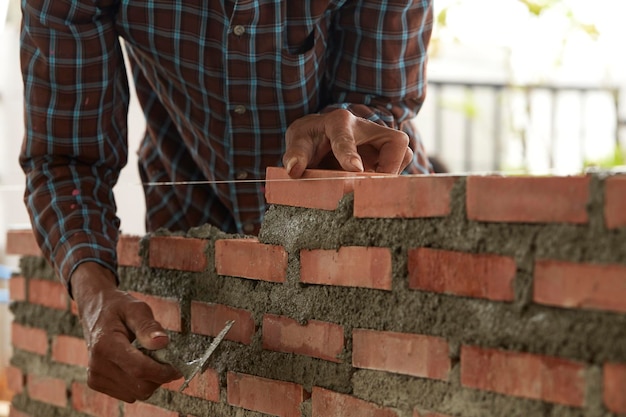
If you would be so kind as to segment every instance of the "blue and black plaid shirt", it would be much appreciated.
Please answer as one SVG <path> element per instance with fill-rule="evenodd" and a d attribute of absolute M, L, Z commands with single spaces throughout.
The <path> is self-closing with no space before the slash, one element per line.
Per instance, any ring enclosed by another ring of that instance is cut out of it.
<path fill-rule="evenodd" d="M 39 244 L 64 281 L 81 261 L 96 261 L 115 271 L 119 222 L 112 190 L 127 159 L 127 114 L 129 90 L 122 51 L 125 45 L 132 68 L 135 87 L 148 124 L 139 154 L 141 176 L 144 182 L 263 179 L 266 166 L 277 166 L 284 151 L 284 134 L 289 124 L 304 115 L 345 107 L 358 116 L 408 132 L 415 155 L 410 172 L 425 172 L 428 162 L 410 123 L 419 110 L 425 95 L 426 52 L 432 25 L 432 0 L 383 1 L 365 0 L 24 0 L 21 58 L 25 88 L 26 132 L 20 161 L 27 175 L 26 200 Z M 230 232 L 256 233 L 265 209 L 262 182 L 234 182 L 206 185 L 144 186 L 147 209 L 147 229 L 163 227 L 179 231 L 208 222 Z"/>

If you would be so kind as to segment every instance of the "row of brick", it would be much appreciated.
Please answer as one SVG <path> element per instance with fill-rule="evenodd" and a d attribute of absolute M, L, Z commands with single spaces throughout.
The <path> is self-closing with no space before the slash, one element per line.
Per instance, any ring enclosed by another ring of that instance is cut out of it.
<path fill-rule="evenodd" d="M 315 386 L 310 394 L 299 384 L 268 379 L 240 373 L 229 372 L 227 376 L 227 400 L 229 405 L 253 411 L 265 413 L 281 417 L 301 417 L 301 403 L 311 398 L 312 417 L 398 417 L 398 412 L 358 398 Z M 96 417 L 179 417 L 180 413 L 143 402 L 127 403 L 122 404 L 115 399 L 89 389 L 83 382 L 72 382 L 69 391 L 64 380 L 55 378 L 16 374 L 13 369 L 13 377 L 23 379 L 26 385 L 18 387 L 13 384 L 16 392 L 20 393 L 26 389 L 31 399 L 59 407 L 66 407 L 69 403 L 74 410 Z M 447 417 L 442 414 L 421 411 L 416 407 L 413 413 L 413 417 Z M 10 417 L 32 417 L 12 407 Z"/>
<path fill-rule="evenodd" d="M 586 363 L 550 356 L 462 345 L 460 357 L 461 386 L 514 396 L 579 407 L 584 406 Z M 452 366 L 449 343 L 444 339 L 434 336 L 364 329 L 355 329 L 352 333 L 352 364 L 354 368 L 375 370 L 418 377 L 448 381 Z M 263 321 L 263 348 L 280 352 L 299 354 L 335 362 L 342 362 L 338 357 L 344 350 L 344 328 L 336 324 L 312 320 L 304 326 L 286 316 L 266 315 Z M 626 412 L 626 399 L 623 395 L 623 388 L 626 384 L 626 364 L 606 363 L 604 367 L 604 397 L 607 407 L 614 412 Z M 87 353 L 83 339 L 62 335 L 55 335 L 52 342 L 51 357 L 54 362 L 87 367 Z M 12 323 L 12 338 L 14 347 L 40 355 L 48 355 L 48 337 L 45 330 Z M 209 370 L 190 385 L 187 394 L 212 401 L 219 401 L 219 377 L 216 371 Z M 241 317 L 241 311 L 197 302 L 198 312 L 216 314 L 220 320 Z M 196 332 L 214 336 L 218 329 L 214 325 L 217 318 L 203 315 L 203 320 L 197 320 L 200 325 Z M 232 328 L 235 332 L 226 339 L 249 343 L 251 335 L 247 335 L 236 325 Z M 182 380 L 169 384 L 167 388 L 177 390 Z"/>
<path fill-rule="evenodd" d="M 271 204 L 330 210 L 337 209 L 339 200 L 347 193 L 354 192 L 354 216 L 366 218 L 422 218 L 448 216 L 452 210 L 451 191 L 459 177 L 442 175 L 428 176 L 398 176 L 351 173 L 338 171 L 306 170 L 302 180 L 291 180 L 283 168 L 267 168 L 266 199 Z M 584 224 L 589 222 L 588 208 L 591 192 L 591 176 L 542 177 L 468 176 L 466 184 L 466 210 L 468 219 L 483 222 L 538 223 L 561 223 Z M 626 176 L 615 176 L 606 179 L 604 195 L 604 216 L 606 228 L 612 229 L 626 226 L 626 212 L 622 209 L 626 204 Z"/>
<path fill-rule="evenodd" d="M 517 266 L 514 258 L 493 254 L 477 254 L 427 248 L 408 249 L 408 285 L 410 289 L 500 301 L 514 301 L 514 288 Z M 534 268 L 533 299 L 536 303 L 558 307 L 592 309 L 626 313 L 626 265 L 578 263 L 546 259 L 536 260 Z M 307 284 L 343 286 L 392 290 L 392 255 L 389 248 L 349 246 L 333 250 L 300 250 L 300 282 Z M 288 254 L 282 246 L 264 244 L 253 238 L 219 240 L 215 242 L 215 266 L 217 274 L 279 283 L 286 281 Z M 207 240 L 172 236 L 150 238 L 150 267 L 200 272 L 207 268 Z M 12 298 L 57 309 L 76 309 L 60 283 L 48 280 L 15 278 L 10 281 Z M 120 239 L 120 263 L 125 266 L 141 266 L 141 260 L 138 254 L 138 238 L 125 236 Z M 180 324 L 171 323 L 170 329 L 180 331 Z"/>

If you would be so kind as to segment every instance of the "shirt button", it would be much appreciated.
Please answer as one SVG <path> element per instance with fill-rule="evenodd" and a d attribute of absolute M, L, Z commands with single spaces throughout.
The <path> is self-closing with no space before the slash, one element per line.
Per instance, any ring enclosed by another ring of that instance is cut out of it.
<path fill-rule="evenodd" d="M 236 174 L 236 179 L 239 180 L 243 180 L 247 178 L 248 177 L 248 173 L 247 172 L 242 170 L 243 171 L 238 171 Z"/>
<path fill-rule="evenodd" d="M 249 234 L 255 231 L 255 225 L 252 223 L 244 223 L 243 226 L 243 230 L 244 232 Z"/>
<path fill-rule="evenodd" d="M 245 32 L 246 31 L 244 26 L 240 25 L 236 25 L 233 29 L 233 33 L 237 36 L 240 36 L 244 34 Z"/>
<path fill-rule="evenodd" d="M 234 112 L 240 115 L 243 115 L 246 111 L 246 107 L 243 105 L 236 105 L 234 108 Z"/>

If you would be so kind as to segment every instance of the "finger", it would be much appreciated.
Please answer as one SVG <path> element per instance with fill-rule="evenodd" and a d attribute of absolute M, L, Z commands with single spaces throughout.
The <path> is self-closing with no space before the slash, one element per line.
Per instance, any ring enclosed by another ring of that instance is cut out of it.
<path fill-rule="evenodd" d="M 89 367 L 95 375 L 101 375 L 118 381 L 123 384 L 131 376 L 137 380 L 155 383 L 159 385 L 181 377 L 180 372 L 170 365 L 159 363 L 143 353 L 129 343 L 127 334 L 120 331 L 115 331 L 100 339 L 90 349 Z"/>
<path fill-rule="evenodd" d="M 123 311 L 123 320 L 139 342 L 142 347 L 151 350 L 158 350 L 166 347 L 169 342 L 169 337 L 159 322 L 155 321 L 151 308 L 145 303 L 137 300 L 126 305 Z"/>
<path fill-rule="evenodd" d="M 412 152 L 408 146 L 409 140 L 406 133 L 392 129 L 385 128 L 386 130 L 379 133 L 379 137 L 370 143 L 378 147 L 379 151 L 378 165 L 376 171 L 380 173 L 400 174 L 402 170 L 410 161 L 412 157 Z"/>
<path fill-rule="evenodd" d="M 107 371 L 104 375 L 96 369 L 89 368 L 88 373 L 88 386 L 93 389 L 111 396 L 126 402 L 133 402 L 136 400 L 145 400 L 151 396 L 160 385 L 152 382 L 139 380 L 127 374 L 115 363 L 107 363 Z"/>
<path fill-rule="evenodd" d="M 400 167 L 400 172 L 404 171 L 411 162 L 413 158 L 414 153 L 411 148 L 407 146 L 401 168 Z"/>
<path fill-rule="evenodd" d="M 331 151 L 330 144 L 324 132 L 323 120 L 320 115 L 309 115 L 295 121 L 288 129 L 286 133 L 286 150 L 283 156 L 283 162 L 288 174 L 292 178 L 300 178 L 306 168 L 317 167 Z"/>
<path fill-rule="evenodd" d="M 342 168 L 347 171 L 360 172 L 364 171 L 364 165 L 357 149 L 357 144 L 353 127 L 356 117 L 349 111 L 340 109 L 327 114 L 325 120 L 325 131 L 331 146 L 332 151 Z"/>
<path fill-rule="evenodd" d="M 309 141 L 303 138 L 304 139 L 298 141 L 294 140 L 291 141 L 291 145 L 288 145 L 285 153 L 283 156 L 283 164 L 285 167 L 288 175 L 292 178 L 300 178 L 309 164 L 313 157 L 314 152 L 313 149 L 313 144 Z"/>

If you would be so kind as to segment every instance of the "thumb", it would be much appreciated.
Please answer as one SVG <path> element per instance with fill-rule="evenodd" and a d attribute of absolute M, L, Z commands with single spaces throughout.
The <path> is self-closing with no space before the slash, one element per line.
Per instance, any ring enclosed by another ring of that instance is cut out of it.
<path fill-rule="evenodd" d="M 134 301 L 125 312 L 125 321 L 129 329 L 135 336 L 141 346 L 149 350 L 156 350 L 165 348 L 169 342 L 169 337 L 160 323 L 155 320 L 152 311 L 148 305 L 141 301 Z"/>

